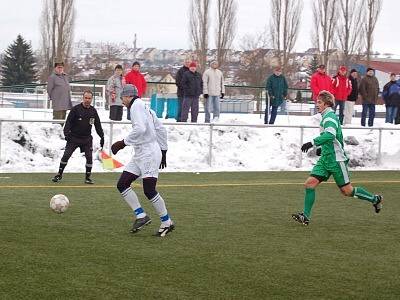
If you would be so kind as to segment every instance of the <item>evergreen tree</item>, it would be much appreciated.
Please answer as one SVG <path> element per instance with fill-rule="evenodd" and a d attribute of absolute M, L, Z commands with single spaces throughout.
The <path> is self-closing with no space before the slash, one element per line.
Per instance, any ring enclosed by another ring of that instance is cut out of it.
<path fill-rule="evenodd" d="M 3 58 L 1 62 L 2 68 L 1 72 L 3 79 L 2 77 L 1 81 L 3 85 L 11 85 L 24 84 L 31 83 L 37 80 L 36 73 L 35 65 L 35 61 L 32 50 L 31 45 L 26 42 L 21 35 L 18 35 L 16 40 L 8 47 Z"/>
<path fill-rule="evenodd" d="M 319 64 L 319 62 L 317 54 L 314 54 L 313 58 L 311 62 L 307 71 L 307 74 L 310 76 L 316 72 L 318 68 Z"/>

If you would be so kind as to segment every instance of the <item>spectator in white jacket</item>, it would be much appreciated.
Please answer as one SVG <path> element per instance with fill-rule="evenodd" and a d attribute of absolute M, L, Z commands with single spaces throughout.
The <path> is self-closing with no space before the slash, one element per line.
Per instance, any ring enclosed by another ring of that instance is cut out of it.
<path fill-rule="evenodd" d="M 220 99 L 223 99 L 225 94 L 225 89 L 223 73 L 218 69 L 218 62 L 214 61 L 210 63 L 210 68 L 205 71 L 203 75 L 203 93 L 205 101 L 204 105 L 205 109 L 205 123 L 210 123 L 210 112 L 213 111 L 213 122 L 217 122 L 219 120 L 220 110 Z"/>

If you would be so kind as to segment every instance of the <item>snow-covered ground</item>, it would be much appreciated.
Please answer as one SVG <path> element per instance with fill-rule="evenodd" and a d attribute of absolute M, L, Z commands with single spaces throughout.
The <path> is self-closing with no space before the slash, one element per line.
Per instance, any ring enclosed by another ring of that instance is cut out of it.
<path fill-rule="evenodd" d="M 300 128 L 270 128 L 236 127 L 232 125 L 238 124 L 259 125 L 263 124 L 263 116 L 251 114 L 221 114 L 220 122 L 213 128 L 212 167 L 209 166 L 209 148 L 210 128 L 205 126 L 167 125 L 169 137 L 169 149 L 167 157 L 168 166 L 167 171 L 184 171 L 193 172 L 216 171 L 254 171 L 277 170 L 309 170 L 317 159 L 313 154 L 300 154 Z M 29 122 L 2 122 L 0 172 L 56 172 L 65 146 L 62 129 L 58 124 Z M 382 131 L 382 161 L 377 165 L 379 131 L 367 129 L 344 129 L 345 138 L 353 137 L 358 141 L 359 145 L 345 145 L 350 159 L 351 169 L 373 170 L 382 169 L 400 169 L 400 130 L 400 126 L 385 124 L 383 118 L 377 118 L 374 126 L 389 129 Z M 34 111 L 2 108 L 0 112 L 0 119 L 51 119 L 51 111 L 41 110 Z M 276 125 L 319 125 L 319 116 L 294 116 L 278 115 Z M 69 161 L 66 172 L 84 172 L 85 157 L 77 150 Z M 116 141 L 126 136 L 130 129 L 129 124 L 114 124 L 112 141 Z M 132 149 L 128 146 L 114 157 L 125 164 L 130 160 Z M 320 133 L 318 128 L 304 129 L 304 143 Z M 105 148 L 109 149 L 110 128 L 108 124 L 103 124 L 106 138 Z M 101 162 L 95 158 L 93 172 L 103 172 Z M 102 121 L 108 121 L 108 111 L 99 111 Z M 93 128 L 94 148 L 98 147 L 99 139 Z M 360 120 L 355 118 L 352 125 L 358 127 Z M 200 115 L 198 120 L 204 120 L 204 115 Z M 227 124 L 231 126 L 218 126 L 218 124 Z M 162 122 L 175 122 L 169 119 Z M 300 167 L 300 157 L 302 162 Z"/>

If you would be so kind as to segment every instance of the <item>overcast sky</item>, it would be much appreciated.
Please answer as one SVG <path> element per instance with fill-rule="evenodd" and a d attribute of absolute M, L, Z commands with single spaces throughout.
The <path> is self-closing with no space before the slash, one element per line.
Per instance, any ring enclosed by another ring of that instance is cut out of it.
<path fill-rule="evenodd" d="M 134 33 L 137 33 L 137 47 L 156 47 L 160 49 L 167 49 L 190 48 L 188 33 L 188 7 L 191 0 L 75 0 L 75 6 L 77 14 L 75 32 L 75 41 L 82 39 L 93 42 L 101 41 L 122 42 L 132 45 Z M 39 20 L 42 7 L 42 0 L 0 0 L 0 51 L 2 51 L 21 33 L 26 40 L 31 41 L 34 49 L 38 48 L 40 39 Z M 395 22 L 399 16 L 400 0 L 383 0 L 383 8 L 376 27 L 374 38 L 374 50 L 381 52 L 400 54 L 400 39 L 395 38 L 396 27 Z M 269 0 L 238 0 L 238 30 L 234 46 L 239 49 L 240 40 L 243 35 L 263 31 L 269 22 Z M 312 46 L 310 37 L 312 20 L 311 4 L 314 0 L 304 0 L 304 5 L 301 28 L 295 50 L 305 50 Z M 211 46 L 215 45 L 212 40 Z"/>

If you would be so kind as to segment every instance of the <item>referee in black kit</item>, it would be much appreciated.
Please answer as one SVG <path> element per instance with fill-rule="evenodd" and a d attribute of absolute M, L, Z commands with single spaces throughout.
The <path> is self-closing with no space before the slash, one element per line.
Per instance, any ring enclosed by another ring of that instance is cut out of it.
<path fill-rule="evenodd" d="M 64 128 L 64 135 L 67 142 L 63 156 L 60 163 L 58 174 L 52 178 L 52 182 L 59 182 L 62 178 L 63 172 L 70 158 L 75 150 L 79 147 L 81 152 L 85 152 L 86 162 L 85 184 L 94 184 L 90 177 L 91 175 L 92 163 L 93 139 L 91 133 L 92 125 L 94 125 L 97 133 L 101 139 L 100 140 L 100 147 L 103 148 L 104 144 L 104 134 L 98 114 L 96 109 L 91 105 L 93 97 L 93 94 L 89 89 L 83 93 L 83 99 L 81 103 L 72 108 L 67 118 Z"/>

